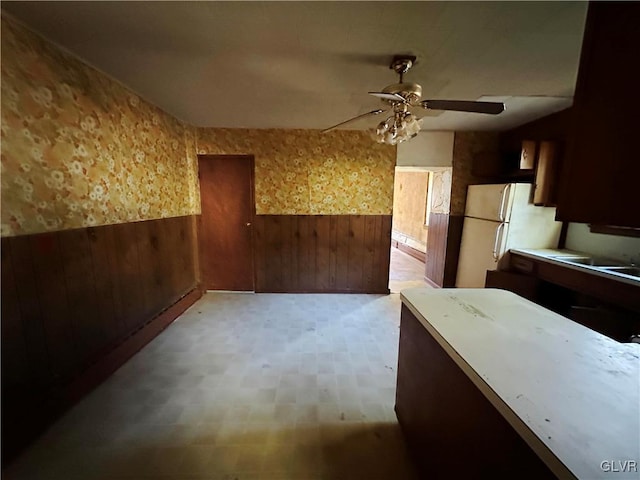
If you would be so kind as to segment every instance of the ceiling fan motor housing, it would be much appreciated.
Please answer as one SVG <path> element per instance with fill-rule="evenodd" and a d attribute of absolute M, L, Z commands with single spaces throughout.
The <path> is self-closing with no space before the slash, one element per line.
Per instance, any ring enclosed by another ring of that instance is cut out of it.
<path fill-rule="evenodd" d="M 407 102 L 411 103 L 415 103 L 421 98 L 422 94 L 422 89 L 421 85 L 414 83 L 396 83 L 398 84 L 393 84 L 386 87 L 381 91 L 384 93 L 397 94 L 403 97 Z M 393 103 L 393 101 L 388 101 L 389 103 Z"/>

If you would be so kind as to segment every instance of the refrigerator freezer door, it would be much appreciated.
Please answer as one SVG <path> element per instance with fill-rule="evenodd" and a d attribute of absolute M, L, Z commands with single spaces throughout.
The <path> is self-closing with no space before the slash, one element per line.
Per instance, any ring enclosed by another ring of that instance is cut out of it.
<path fill-rule="evenodd" d="M 513 188 L 516 184 L 492 184 L 488 185 L 472 185 L 468 186 L 465 211 L 465 216 L 470 217 L 495 221 L 509 221 L 510 212 L 515 188 Z"/>
<path fill-rule="evenodd" d="M 497 270 L 497 261 L 495 256 L 500 257 L 504 254 L 504 243 L 508 235 L 509 223 L 497 222 L 469 217 L 465 217 L 464 222 L 456 281 L 456 287 L 467 288 L 483 288 L 485 284 L 486 270 Z"/>

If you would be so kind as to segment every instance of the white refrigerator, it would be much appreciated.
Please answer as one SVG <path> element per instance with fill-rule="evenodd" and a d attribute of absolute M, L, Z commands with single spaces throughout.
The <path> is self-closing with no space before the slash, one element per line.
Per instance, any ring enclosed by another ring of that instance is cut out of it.
<path fill-rule="evenodd" d="M 485 286 L 486 271 L 505 267 L 508 260 L 505 254 L 510 248 L 557 248 L 562 223 L 555 221 L 555 208 L 536 206 L 531 203 L 532 184 L 523 183 L 510 183 L 508 184 L 472 185 L 468 187 L 461 245 L 456 280 L 456 287 L 471 288 L 481 288 Z"/>

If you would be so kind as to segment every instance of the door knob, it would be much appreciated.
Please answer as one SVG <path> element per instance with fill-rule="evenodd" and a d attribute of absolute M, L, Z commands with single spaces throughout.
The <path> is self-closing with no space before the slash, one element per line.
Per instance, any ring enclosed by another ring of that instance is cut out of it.
<path fill-rule="evenodd" d="M 247 222 L 246 225 L 247 226 L 251 226 L 251 222 Z"/>

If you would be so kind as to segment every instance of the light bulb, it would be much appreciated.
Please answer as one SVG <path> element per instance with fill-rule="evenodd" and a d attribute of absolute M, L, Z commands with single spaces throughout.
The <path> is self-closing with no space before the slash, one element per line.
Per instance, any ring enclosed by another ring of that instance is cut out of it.
<path fill-rule="evenodd" d="M 420 127 L 418 123 L 414 121 L 410 123 L 407 128 L 407 134 L 411 136 L 415 134 L 419 131 Z"/>
<path fill-rule="evenodd" d="M 393 145 L 396 143 L 395 140 L 395 135 L 391 131 L 387 131 L 384 135 L 384 143 L 390 144 Z"/>

